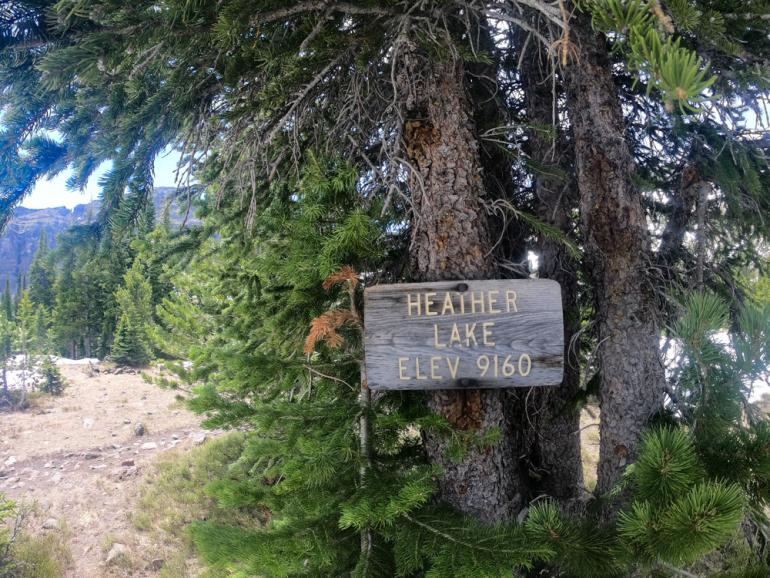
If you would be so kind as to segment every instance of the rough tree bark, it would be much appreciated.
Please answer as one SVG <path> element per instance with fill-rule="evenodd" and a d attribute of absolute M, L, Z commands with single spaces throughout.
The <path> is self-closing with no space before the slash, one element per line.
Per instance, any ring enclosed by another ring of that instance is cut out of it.
<path fill-rule="evenodd" d="M 408 159 L 412 169 L 410 188 L 412 192 L 412 270 L 417 280 L 476 279 L 494 277 L 496 272 L 492 251 L 491 226 L 484 205 L 484 182 L 477 141 L 463 78 L 462 62 L 458 61 L 439 62 L 422 54 L 416 46 L 406 42 L 400 48 L 401 61 L 396 81 L 405 110 L 404 140 Z M 445 503 L 484 522 L 492 523 L 512 518 L 523 506 L 521 473 L 515 457 L 516 435 L 508 408 L 513 399 L 506 390 L 469 390 L 465 391 L 437 391 L 428 393 L 428 404 L 432 411 L 447 418 L 455 427 L 480 435 L 498 427 L 502 434 L 497 442 L 485 447 L 470 447 L 460 463 L 454 462 L 447 457 L 449 441 L 445 436 L 428 433 L 425 440 L 429 458 L 444 469 L 440 482 L 440 497 Z"/>
<path fill-rule="evenodd" d="M 580 313 L 578 297 L 577 263 L 569 254 L 564 244 L 542 235 L 539 241 L 539 277 L 557 280 L 561 286 L 564 317 L 565 358 L 563 382 L 560 387 L 533 388 L 526 401 L 525 410 L 528 416 L 529 450 L 533 471 L 531 484 L 536 493 L 550 495 L 563 501 L 578 497 L 583 486 L 582 462 L 579 431 L 580 425 L 580 413 L 575 404 L 575 398 L 579 391 L 580 371 L 578 340 L 572 340 L 580 328 Z M 577 191 L 563 136 L 559 134 L 553 118 L 554 99 L 547 55 L 536 42 L 532 44 L 529 52 L 522 61 L 521 76 L 530 126 L 526 151 L 536 167 L 535 176 L 536 209 L 539 218 L 567 235 L 572 233 L 572 211 L 578 206 Z"/>
<path fill-rule="evenodd" d="M 627 464 L 634 459 L 639 438 L 652 416 L 662 407 L 664 380 L 663 369 L 659 357 L 659 318 L 647 271 L 650 256 L 649 233 L 640 194 L 632 183 L 634 164 L 626 136 L 621 107 L 613 80 L 605 38 L 593 31 L 586 16 L 578 13 L 571 22 L 573 38 L 580 54 L 567 65 L 568 107 L 575 144 L 575 158 L 588 270 L 594 286 L 597 312 L 601 382 L 601 439 L 597 491 L 604 494 L 618 482 Z"/>

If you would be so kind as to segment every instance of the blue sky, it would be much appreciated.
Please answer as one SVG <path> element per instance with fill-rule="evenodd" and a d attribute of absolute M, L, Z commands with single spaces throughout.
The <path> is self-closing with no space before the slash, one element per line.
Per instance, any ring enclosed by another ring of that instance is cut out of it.
<path fill-rule="evenodd" d="M 43 208 L 64 206 L 71 208 L 79 204 L 87 203 L 94 199 L 98 198 L 99 192 L 98 180 L 107 170 L 109 166 L 106 162 L 91 178 L 85 191 L 71 191 L 66 189 L 66 180 L 71 175 L 69 171 L 63 173 L 51 180 L 38 182 L 32 193 L 24 199 L 21 206 L 29 208 Z M 155 165 L 155 186 L 175 186 L 175 173 L 176 163 L 179 157 L 178 153 L 171 152 L 158 156 Z"/>

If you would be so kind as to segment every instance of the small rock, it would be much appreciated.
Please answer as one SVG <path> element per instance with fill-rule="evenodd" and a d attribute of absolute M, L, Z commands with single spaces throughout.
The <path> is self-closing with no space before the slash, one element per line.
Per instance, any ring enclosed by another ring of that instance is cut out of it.
<path fill-rule="evenodd" d="M 92 452 L 87 452 L 81 455 L 86 460 L 92 460 L 100 458 L 101 456 L 100 454 Z"/>
<path fill-rule="evenodd" d="M 134 432 L 136 436 L 141 436 L 145 435 L 146 431 L 144 425 L 140 422 L 136 424 L 134 428 Z"/>
<path fill-rule="evenodd" d="M 158 447 L 157 443 L 153 442 L 147 442 L 143 444 L 139 447 L 143 450 L 154 450 Z"/>
<path fill-rule="evenodd" d="M 58 526 L 58 521 L 54 518 L 50 518 L 46 519 L 42 526 L 43 529 L 48 530 L 58 529 L 59 525 Z"/>
<path fill-rule="evenodd" d="M 12 456 L 11 456 L 5 460 L 4 464 L 7 468 L 8 467 L 14 466 L 17 462 L 17 461 L 16 457 Z"/>
<path fill-rule="evenodd" d="M 179 440 L 179 436 L 176 434 L 172 434 L 172 436 L 171 436 L 173 440 Z"/>
<path fill-rule="evenodd" d="M 131 423 L 131 420 L 126 418 L 126 419 L 123 420 L 123 423 L 126 424 L 126 425 Z"/>
<path fill-rule="evenodd" d="M 125 460 L 121 462 L 121 466 L 124 467 L 130 467 L 135 465 L 135 464 L 134 460 Z"/>
<path fill-rule="evenodd" d="M 128 549 L 125 545 L 118 543 L 112 544 L 112 546 L 107 555 L 105 561 L 107 565 L 111 565 L 119 561 L 119 559 L 128 555 Z"/>
<path fill-rule="evenodd" d="M 203 445 L 207 440 L 209 436 L 205 433 L 201 433 L 194 436 L 193 437 L 193 444 L 197 446 Z"/>
<path fill-rule="evenodd" d="M 49 461 L 50 462 L 46 462 L 43 467 L 46 468 L 53 468 L 54 466 L 54 464 L 53 463 Z"/>
<path fill-rule="evenodd" d="M 97 464 L 99 465 L 94 465 L 90 466 L 90 469 L 93 470 L 97 470 L 106 468 L 108 466 L 105 464 Z"/>
<path fill-rule="evenodd" d="M 155 559 L 146 565 L 146 570 L 155 572 L 159 572 L 165 565 L 165 559 Z"/>
<path fill-rule="evenodd" d="M 132 467 L 114 469 L 111 473 L 111 477 L 116 481 L 122 481 L 129 478 L 136 476 L 138 473 L 138 468 L 135 466 L 130 466 Z"/>
<path fill-rule="evenodd" d="M 61 473 L 57 472 L 51 477 L 51 481 L 58 484 L 62 479 L 63 477 Z"/>
<path fill-rule="evenodd" d="M 91 418 L 85 418 L 83 421 L 83 427 L 86 429 L 90 429 L 92 428 L 94 424 L 94 420 Z"/>

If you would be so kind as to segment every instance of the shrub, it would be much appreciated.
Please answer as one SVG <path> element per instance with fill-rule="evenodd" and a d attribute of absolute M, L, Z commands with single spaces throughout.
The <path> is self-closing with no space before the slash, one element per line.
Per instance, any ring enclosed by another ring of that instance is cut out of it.
<path fill-rule="evenodd" d="M 66 383 L 60 371 L 51 358 L 47 356 L 44 358 L 40 369 L 41 379 L 39 386 L 40 391 L 52 395 L 62 395 Z"/>
<path fill-rule="evenodd" d="M 24 534 L 19 537 L 12 549 L 12 555 L 17 569 L 15 574 L 11 574 L 12 578 L 61 578 L 66 572 L 72 561 L 72 555 L 61 534 L 47 533 L 39 535 L 32 535 Z M 0 578 L 4 578 L 0 573 Z"/>
<path fill-rule="evenodd" d="M 18 533 L 18 511 L 15 503 L 9 500 L 2 494 L 0 494 L 0 578 L 4 578 L 10 575 L 14 568 L 13 562 L 11 558 L 11 550 L 16 537 Z"/>

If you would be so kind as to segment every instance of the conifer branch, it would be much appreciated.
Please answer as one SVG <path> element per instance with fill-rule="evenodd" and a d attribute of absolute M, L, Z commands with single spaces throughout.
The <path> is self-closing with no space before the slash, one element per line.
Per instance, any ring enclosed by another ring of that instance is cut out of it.
<path fill-rule="evenodd" d="M 549 46 L 551 43 L 541 32 L 529 23 L 522 19 L 511 15 L 502 13 L 497 11 L 488 10 L 483 14 L 490 19 L 512 24 L 530 33 L 538 39 L 544 46 Z"/>
<path fill-rule="evenodd" d="M 305 100 L 311 93 L 325 78 L 327 74 L 343 60 L 347 56 L 348 50 L 340 54 L 329 62 L 323 69 L 312 78 L 292 101 L 288 109 L 272 126 L 265 137 L 264 144 L 265 147 L 269 146 L 278 134 L 291 118 L 295 111 Z"/>
<path fill-rule="evenodd" d="M 722 13 L 721 16 L 727 19 L 736 20 L 770 20 L 770 13 L 754 13 L 749 12 L 745 13 Z"/>
<path fill-rule="evenodd" d="M 550 21 L 560 27 L 562 26 L 563 22 L 561 10 L 556 2 L 552 3 L 545 2 L 538 0 L 512 0 L 508 2 L 512 8 L 519 10 L 521 6 L 526 6 L 543 15 Z"/>
<path fill-rule="evenodd" d="M 321 32 L 326 22 L 330 17 L 331 11 L 329 10 L 322 14 L 309 34 L 305 38 L 300 45 L 297 51 L 299 55 L 304 55 L 307 51 L 309 46 Z"/>
<path fill-rule="evenodd" d="M 335 382 L 342 384 L 348 387 L 349 389 L 354 390 L 354 388 L 351 384 L 346 381 L 335 376 L 324 373 L 320 371 L 308 364 L 304 364 L 303 367 L 311 373 L 316 376 L 324 379 L 328 379 Z"/>
<path fill-rule="evenodd" d="M 332 2 L 328 0 L 310 0 L 270 12 L 257 14 L 252 20 L 252 24 L 268 23 L 310 12 L 329 11 L 353 15 L 397 16 L 401 13 L 388 8 L 377 6 L 359 6 L 351 3 L 343 2 Z"/>
<path fill-rule="evenodd" d="M 668 571 L 684 578 L 701 578 L 701 577 L 685 570 L 672 565 L 665 562 L 658 562 L 658 566 Z"/>

